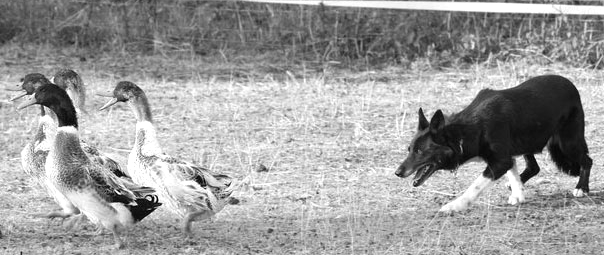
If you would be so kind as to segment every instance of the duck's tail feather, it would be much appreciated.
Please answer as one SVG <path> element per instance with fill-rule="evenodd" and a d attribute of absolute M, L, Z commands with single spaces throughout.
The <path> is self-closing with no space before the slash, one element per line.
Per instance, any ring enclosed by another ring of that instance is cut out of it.
<path fill-rule="evenodd" d="M 227 175 L 221 174 L 212 174 L 212 177 L 218 181 L 221 185 L 221 186 L 228 187 L 232 184 L 233 180 L 233 178 Z"/>
<path fill-rule="evenodd" d="M 158 196 L 154 195 L 147 195 L 142 198 L 135 199 L 136 205 L 131 205 L 129 209 L 135 222 L 139 222 L 154 211 L 163 204 L 159 202 Z"/>
<path fill-rule="evenodd" d="M 200 184 L 193 180 L 188 180 L 175 183 L 168 188 L 171 192 L 172 196 L 177 198 L 178 202 L 192 206 L 196 210 L 213 210 L 213 204 L 215 200 L 211 194 L 210 195 L 211 191 L 205 187 L 202 187 Z"/>
<path fill-rule="evenodd" d="M 248 186 L 251 180 L 251 178 L 249 175 L 244 178 L 240 180 L 236 180 L 232 178 L 229 177 L 229 183 L 227 187 L 215 193 L 216 196 L 219 201 L 223 201 L 226 203 L 231 204 L 231 201 L 230 196 L 231 196 L 233 192 L 240 190 L 243 186 Z"/>
<path fill-rule="evenodd" d="M 232 178 L 228 177 L 229 183 L 226 188 L 215 191 L 214 195 L 215 195 L 216 199 L 213 203 L 213 209 L 214 213 L 221 211 L 226 205 L 231 204 L 229 205 L 238 204 L 240 200 L 232 196 L 234 192 L 240 190 L 244 186 L 249 185 L 251 178 L 250 176 L 246 176 L 246 177 L 240 180 L 236 180 Z M 222 180 L 219 177 L 218 180 Z"/>
<path fill-rule="evenodd" d="M 245 186 L 245 187 L 249 186 L 249 185 L 251 181 L 251 175 L 249 175 L 240 180 L 235 180 L 228 185 L 228 187 L 224 190 L 227 190 L 231 192 L 231 193 L 240 189 Z"/>
<path fill-rule="evenodd" d="M 198 174 L 195 180 L 198 183 L 202 186 L 209 186 L 215 188 L 224 188 L 229 184 L 224 181 L 230 179 L 228 176 L 219 174 L 215 174 L 209 170 L 205 169 L 199 170 L 198 169 Z M 226 181 L 229 182 L 230 184 L 230 181 Z"/>

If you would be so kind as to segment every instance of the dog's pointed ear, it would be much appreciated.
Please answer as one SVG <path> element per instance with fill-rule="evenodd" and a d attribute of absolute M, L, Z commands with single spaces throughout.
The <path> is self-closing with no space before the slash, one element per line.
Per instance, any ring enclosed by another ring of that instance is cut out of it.
<path fill-rule="evenodd" d="M 423 130 L 429 127 L 429 123 L 430 124 L 425 116 L 423 111 L 421 107 L 420 107 L 418 111 L 419 118 L 418 125 L 418 130 Z"/>
<path fill-rule="evenodd" d="M 430 127 L 430 132 L 432 133 L 436 133 L 442 129 L 443 129 L 445 125 L 445 121 L 444 116 L 441 110 L 439 108 L 434 114 L 431 120 L 429 125 Z"/>

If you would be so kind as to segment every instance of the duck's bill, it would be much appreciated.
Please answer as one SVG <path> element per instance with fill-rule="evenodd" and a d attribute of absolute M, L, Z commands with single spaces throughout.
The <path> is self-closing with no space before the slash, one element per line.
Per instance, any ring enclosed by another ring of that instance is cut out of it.
<path fill-rule="evenodd" d="M 23 89 L 21 84 L 16 84 L 18 85 L 14 85 L 6 87 L 5 90 L 10 91 L 21 91 L 25 90 Z"/>
<path fill-rule="evenodd" d="M 99 111 L 103 110 L 117 103 L 119 101 L 115 98 L 111 98 L 110 101 L 109 101 L 99 109 Z"/>
<path fill-rule="evenodd" d="M 109 90 L 111 91 L 107 91 L 101 92 L 96 93 L 97 96 L 106 97 L 114 97 L 113 91 Z"/>
<path fill-rule="evenodd" d="M 14 101 L 27 95 L 27 92 L 23 91 L 23 92 L 9 99 L 10 101 Z"/>
<path fill-rule="evenodd" d="M 36 104 L 37 102 L 35 98 L 35 94 L 33 94 L 29 96 L 22 102 L 17 106 L 17 109 L 20 110 L 30 106 Z"/>
<path fill-rule="evenodd" d="M 23 86 L 20 85 L 22 84 L 19 84 L 15 85 L 6 87 L 6 90 L 11 91 L 21 91 L 23 90 Z"/>

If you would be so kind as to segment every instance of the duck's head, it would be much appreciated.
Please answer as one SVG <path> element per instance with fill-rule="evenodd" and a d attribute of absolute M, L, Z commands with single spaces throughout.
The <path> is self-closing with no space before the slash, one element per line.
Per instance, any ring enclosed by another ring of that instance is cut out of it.
<path fill-rule="evenodd" d="M 51 106 L 61 105 L 65 101 L 69 98 L 66 92 L 56 85 L 50 83 L 44 84 L 36 88 L 35 91 L 20 104 L 16 107 L 20 110 L 29 106 L 36 104 L 42 105 L 51 108 Z"/>
<path fill-rule="evenodd" d="M 37 88 L 45 84 L 49 84 L 51 83 L 43 74 L 37 73 L 30 73 L 21 79 L 22 84 L 21 84 L 7 88 L 7 90 L 12 91 L 18 91 L 22 93 L 10 99 L 10 101 L 14 101 L 18 99 L 27 95 L 32 95 Z"/>
<path fill-rule="evenodd" d="M 119 102 L 130 102 L 128 101 L 144 98 L 146 98 L 144 91 L 134 83 L 127 81 L 120 81 L 113 90 L 105 93 L 100 93 L 97 95 L 107 97 L 112 97 L 104 106 L 100 108 L 101 111 Z"/>
<path fill-rule="evenodd" d="M 35 89 L 34 93 L 30 95 L 16 107 L 20 110 L 36 104 L 47 107 L 54 111 L 58 118 L 59 122 L 59 126 L 68 125 L 77 126 L 76 112 L 72 102 L 66 91 L 51 83 L 47 83 L 40 86 Z"/>
<path fill-rule="evenodd" d="M 84 85 L 80 76 L 74 71 L 70 69 L 61 69 L 56 72 L 54 76 L 50 78 L 50 81 L 66 91 L 72 100 L 77 110 L 81 111 L 85 111 L 84 107 L 86 95 Z"/>

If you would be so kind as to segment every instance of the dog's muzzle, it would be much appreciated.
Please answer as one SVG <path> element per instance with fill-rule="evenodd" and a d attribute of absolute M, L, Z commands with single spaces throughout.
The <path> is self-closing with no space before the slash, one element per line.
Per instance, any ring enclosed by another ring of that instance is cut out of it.
<path fill-rule="evenodd" d="M 404 178 L 409 176 L 413 173 L 412 169 L 407 167 L 403 164 L 401 164 L 395 172 L 395 175 L 399 177 Z"/>

